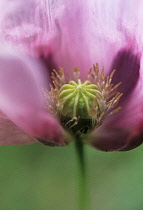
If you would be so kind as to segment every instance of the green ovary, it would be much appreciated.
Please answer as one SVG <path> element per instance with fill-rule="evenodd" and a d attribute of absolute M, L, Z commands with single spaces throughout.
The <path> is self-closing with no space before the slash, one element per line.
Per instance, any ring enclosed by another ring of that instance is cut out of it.
<path fill-rule="evenodd" d="M 92 84 L 88 81 L 82 83 L 79 79 L 77 83 L 73 81 L 69 82 L 69 84 L 66 84 L 61 87 L 59 97 L 59 111 L 60 119 L 65 128 L 67 128 L 73 132 L 77 132 L 79 131 L 83 133 L 87 133 L 88 131 L 92 129 L 92 121 L 93 115 L 91 111 L 92 105 L 93 107 L 93 102 L 94 100 L 99 101 L 102 97 L 102 95 L 98 88 L 95 84 Z"/>

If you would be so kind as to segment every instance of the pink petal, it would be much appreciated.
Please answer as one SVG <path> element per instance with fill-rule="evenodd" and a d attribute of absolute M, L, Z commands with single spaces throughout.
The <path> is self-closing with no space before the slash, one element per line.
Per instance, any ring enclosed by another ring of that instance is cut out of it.
<path fill-rule="evenodd" d="M 139 0 L 137 5 L 135 0 L 126 3 L 122 0 L 108 1 L 101 0 L 93 1 L 87 1 L 83 3 L 79 0 L 72 1 L 62 1 L 65 8 L 55 20 L 55 26 L 53 20 L 53 30 L 55 33 L 55 39 L 42 45 L 43 47 L 43 54 L 47 45 L 47 52 L 50 47 L 54 59 L 57 65 L 63 67 L 68 73 L 72 72 L 74 66 L 78 66 L 82 71 L 82 76 L 83 78 L 91 66 L 97 62 L 99 63 L 100 67 L 104 66 L 106 72 L 110 72 L 115 67 L 112 65 L 114 59 L 122 48 L 135 48 L 141 51 L 141 47 L 140 45 L 142 25 L 143 13 L 142 15 L 143 2 Z M 54 20 L 54 15 L 51 19 Z"/>
<path fill-rule="evenodd" d="M 36 20 L 36 15 L 37 7 L 39 3 L 39 0 L 20 1 L 16 0 L 11 1 L 7 0 L 2 0 L 0 3 L 0 8 L 1 14 L 0 18 L 1 28 L 1 32 L 2 32 L 1 36 L 3 35 L 6 39 L 6 37 L 16 41 L 17 40 L 25 41 L 29 39 L 29 41 L 27 42 L 34 40 L 39 33 L 43 31 L 40 30 L 43 29 L 39 26 L 39 22 L 37 21 Z"/>
<path fill-rule="evenodd" d="M 36 142 L 36 139 L 35 139 L 28 135 L 20 129 L 11 121 L 5 116 L 1 113 L 0 114 L 0 145 L 5 145 L 18 144 L 16 145 L 23 144 L 27 144 Z"/>
<path fill-rule="evenodd" d="M 140 32 L 142 29 L 143 18 L 142 11 L 143 2 L 139 0 L 137 5 L 135 0 L 133 0 L 126 2 L 122 0 L 109 1 L 99 0 L 95 1 L 93 0 L 84 2 L 84 5 L 80 0 L 66 1 L 63 0 L 59 1 L 58 0 L 52 1 L 30 0 L 25 2 L 14 0 L 11 2 L 7 0 L 3 0 L 0 4 L 1 11 L 3 11 L 0 18 L 1 28 L 0 26 L 1 35 L 4 39 L 7 38 L 12 41 L 28 47 L 35 53 L 43 53 L 46 57 L 49 52 L 54 57 L 53 60 L 56 61 L 57 66 L 64 67 L 68 72 L 72 71 L 75 65 L 79 67 L 82 71 L 82 75 L 83 77 L 92 65 L 98 62 L 101 67 L 104 66 L 106 71 L 109 72 L 112 66 L 112 61 L 120 49 L 131 46 L 141 48 L 142 37 Z"/>
<path fill-rule="evenodd" d="M 23 54 L 7 46 L 2 46 L 1 44 L 0 61 L 0 109 L 5 116 L 11 121 L 19 128 L 31 136 L 40 138 L 45 140 L 42 141 L 48 141 L 52 143 L 64 145 L 64 141 L 62 137 L 62 131 L 59 124 L 56 119 L 53 118 L 44 107 L 45 100 L 44 95 L 44 88 L 48 89 L 49 82 L 49 78 L 46 72 L 47 71 L 39 61 L 26 56 Z"/>
<path fill-rule="evenodd" d="M 109 151 L 116 151 L 121 150 L 125 146 L 129 131 L 123 128 L 124 127 L 120 128 L 111 126 L 111 128 L 107 127 L 101 128 L 96 130 L 92 135 L 92 140 L 91 145 L 100 150 L 108 152 Z"/>
<path fill-rule="evenodd" d="M 92 138 L 91 145 L 102 151 L 123 151 L 130 150 L 137 147 L 138 146 L 143 143 L 143 115 L 143 110 L 140 109 L 137 111 L 132 107 L 131 111 L 127 108 L 119 114 L 116 115 L 118 116 L 114 116 L 109 120 L 108 118 L 106 122 L 104 122 L 102 126 L 95 130 L 92 134 Z M 135 108 L 137 109 L 140 107 L 138 106 Z"/>
<path fill-rule="evenodd" d="M 46 1 L 36 0 L 29 0 L 23 1 L 15 0 L 11 1 L 7 0 L 3 0 L 1 1 L 0 2 L 0 9 L 1 13 L 0 18 L 0 38 L 3 39 L 9 40 L 14 43 L 18 45 L 22 45 L 27 51 L 29 54 L 31 50 L 32 51 L 33 46 L 37 45 L 38 42 L 48 45 L 49 40 L 53 31 L 52 25 L 55 20 L 55 18 L 59 15 L 61 11 L 63 6 L 62 5 L 59 1 L 50 1 L 44 0 Z"/>
<path fill-rule="evenodd" d="M 102 126 L 95 130 L 92 135 L 92 140 L 91 144 L 97 148 L 104 151 L 115 151 L 120 150 L 124 151 L 132 149 L 138 146 L 143 143 L 143 105 L 142 107 L 143 101 L 143 87 L 142 89 L 143 84 L 142 81 L 143 77 L 143 59 L 141 59 L 140 64 L 140 73 L 137 80 L 135 84 L 133 83 L 131 87 L 129 79 L 126 85 L 128 92 L 125 92 L 126 95 L 125 99 L 121 100 L 122 110 L 108 119 L 106 119 Z M 130 80 L 134 79 L 136 72 L 132 72 L 132 76 Z M 129 85 L 131 90 L 129 92 L 128 88 L 128 84 Z M 136 71 L 136 68 L 134 68 L 134 71 Z"/>

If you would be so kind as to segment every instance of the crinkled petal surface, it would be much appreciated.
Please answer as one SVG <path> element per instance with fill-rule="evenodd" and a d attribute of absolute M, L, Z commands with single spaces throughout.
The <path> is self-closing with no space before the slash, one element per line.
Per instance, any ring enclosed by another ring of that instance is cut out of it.
<path fill-rule="evenodd" d="M 28 135 L 31 136 L 36 137 L 45 143 L 54 144 L 64 145 L 64 141 L 62 138 L 62 131 L 56 119 L 50 115 L 44 107 L 44 88 L 48 89 L 49 82 L 49 78 L 47 73 L 43 66 L 38 60 L 33 59 L 13 49 L 7 45 L 5 47 L 1 44 L 0 61 L 0 109 L 5 118 L 1 117 L 0 122 L 0 129 L 5 130 L 4 132 L 0 132 L 1 133 L 0 140 L 0 144 L 24 143 L 24 140 L 20 140 L 18 141 L 17 137 L 13 135 L 16 132 L 14 128 L 16 126 L 22 131 Z M 31 138 L 30 136 L 29 141 L 31 143 Z M 28 143 L 28 140 L 26 138 L 26 143 Z M 9 126 L 11 129 L 7 130 Z M 12 135 L 12 129 L 14 130 Z M 5 137 L 6 139 L 4 143 Z"/>
<path fill-rule="evenodd" d="M 121 49 L 130 48 L 136 48 L 141 51 L 142 47 L 142 41 L 141 30 L 143 26 L 142 17 L 142 12 L 143 2 L 139 0 L 137 5 L 135 0 L 132 0 L 125 3 L 123 0 L 108 1 L 100 0 L 94 1 L 96 0 L 87 1 L 83 3 L 79 0 L 75 0 L 71 1 L 67 1 L 61 1 L 61 7 L 57 6 L 59 1 L 50 2 L 47 6 L 50 10 L 49 27 L 46 32 L 48 35 L 49 39 L 46 40 L 42 37 L 43 42 L 39 43 L 39 52 L 45 54 L 47 49 L 47 54 L 51 52 L 53 59 L 57 65 L 62 67 L 70 74 L 73 70 L 73 66 L 77 65 L 76 66 L 80 68 L 82 72 L 81 76 L 84 78 L 87 72 L 92 65 L 98 62 L 101 67 L 104 66 L 107 73 L 111 71 L 113 60 L 117 57 L 118 53 Z M 50 39 L 51 31 L 53 32 L 52 39 Z M 35 42 L 35 47 L 38 46 L 38 42 Z M 45 10 L 44 6 L 40 8 L 44 11 Z M 58 12 L 55 14 L 56 8 L 58 8 Z"/>
<path fill-rule="evenodd" d="M 82 75 L 86 74 L 89 69 L 94 63 L 98 62 L 101 67 L 104 66 L 106 72 L 110 72 L 113 60 L 121 49 L 130 46 L 134 47 L 136 46 L 141 49 L 142 41 L 141 30 L 143 25 L 142 16 L 143 1 L 139 0 L 137 5 L 135 0 L 125 2 L 122 0 L 109 1 L 99 0 L 93 0 L 84 2 L 84 3 L 79 0 L 68 1 L 62 0 L 31 0 L 24 2 L 16 0 L 11 1 L 9 0 L 1 0 L 0 7 L 2 11 L 0 18 L 1 25 L 0 28 L 2 38 L 11 40 L 11 41 L 24 46 L 28 46 L 35 54 L 37 49 L 39 56 L 43 53 L 46 57 L 48 54 L 52 54 L 53 60 L 56 62 L 57 66 L 61 66 L 65 68 L 65 70 L 69 72 L 73 70 L 74 64 L 82 70 Z"/>

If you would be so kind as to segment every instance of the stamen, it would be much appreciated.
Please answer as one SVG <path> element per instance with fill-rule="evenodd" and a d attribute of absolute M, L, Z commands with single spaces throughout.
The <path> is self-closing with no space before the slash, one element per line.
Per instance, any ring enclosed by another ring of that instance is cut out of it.
<path fill-rule="evenodd" d="M 93 69 L 92 67 L 87 74 L 85 82 L 81 82 L 80 77 L 80 70 L 76 67 L 74 67 L 73 78 L 71 79 L 66 75 L 63 68 L 60 68 L 58 72 L 54 69 L 51 76 L 52 80 L 52 85 L 50 85 L 51 90 L 48 93 L 46 90 L 46 96 L 50 99 L 48 103 L 48 108 L 59 120 L 64 128 L 75 135 L 83 134 L 87 133 L 91 131 L 95 128 L 101 125 L 107 117 L 120 111 L 122 107 L 117 107 L 119 101 L 123 94 L 116 91 L 121 84 L 121 82 L 115 85 L 112 84 L 112 79 L 115 73 L 114 69 L 109 76 L 105 76 L 104 67 L 100 72 L 98 63 L 95 65 L 93 65 Z"/>

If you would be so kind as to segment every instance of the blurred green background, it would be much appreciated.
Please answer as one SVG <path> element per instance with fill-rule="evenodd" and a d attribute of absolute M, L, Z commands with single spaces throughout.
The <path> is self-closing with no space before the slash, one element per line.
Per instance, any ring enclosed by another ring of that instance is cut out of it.
<path fill-rule="evenodd" d="M 61 147 L 55 148 L 47 147 L 39 143 L 36 144 L 23 146 L 0 146 L 0 210 L 76 210 L 77 194 L 77 165 L 74 144 L 66 147 Z M 118 152 L 106 153 L 98 151 L 91 147 L 85 146 L 88 181 L 88 187 L 90 188 L 91 210 L 143 210 L 143 146 L 138 147 L 138 148 L 128 152 Z"/>

